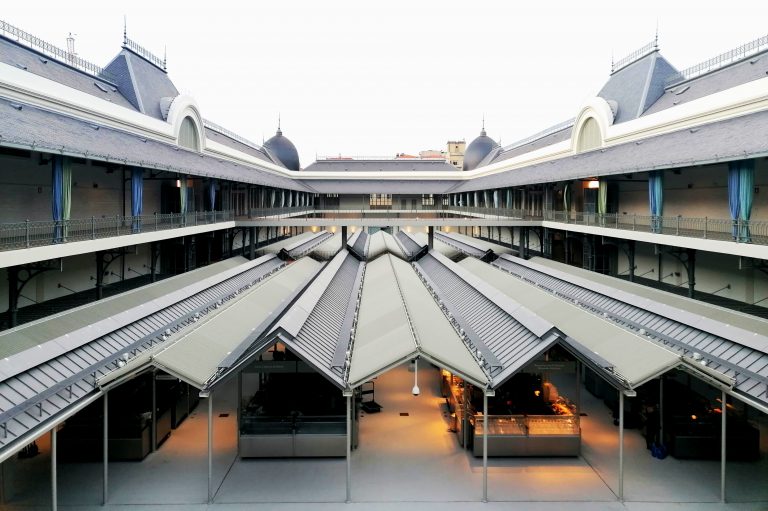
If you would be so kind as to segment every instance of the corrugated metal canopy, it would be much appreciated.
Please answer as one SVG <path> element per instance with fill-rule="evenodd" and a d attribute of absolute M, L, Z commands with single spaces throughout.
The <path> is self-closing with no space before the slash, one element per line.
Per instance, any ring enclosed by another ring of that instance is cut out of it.
<path fill-rule="evenodd" d="M 248 260 L 241 257 L 236 257 L 101 300 L 7 330 L 0 334 L 0 378 L 4 379 L 66 352 L 159 310 L 196 292 L 191 286 L 199 290 L 203 289 L 211 278 L 219 278 L 225 272 L 232 272 Z"/>
<path fill-rule="evenodd" d="M 367 264 L 365 274 L 349 373 L 348 382 L 349 387 L 355 387 L 365 382 L 383 370 L 416 355 L 416 344 L 397 284 L 393 274 L 391 255 L 387 254 Z"/>
<path fill-rule="evenodd" d="M 304 258 L 288 266 L 270 278 L 256 286 L 240 299 L 166 349 L 156 355 L 153 362 L 159 366 L 201 388 L 215 375 L 220 364 L 229 354 L 251 335 L 258 326 L 275 314 L 281 304 L 297 289 L 303 286 L 320 268 L 322 264 L 309 258 Z"/>
<path fill-rule="evenodd" d="M 236 300 L 208 315 L 192 330 L 184 333 L 173 344 L 160 346 L 149 356 L 137 357 L 124 367 L 115 371 L 99 382 L 102 386 L 147 364 L 151 364 L 176 376 L 201 389 L 205 388 L 217 373 L 223 362 L 245 342 L 252 340 L 263 332 L 258 332 L 257 328 L 278 315 L 286 305 L 285 301 L 317 273 L 322 264 L 308 258 L 304 258 L 288 266 L 255 285 Z"/>
<path fill-rule="evenodd" d="M 358 295 L 355 285 L 361 273 L 361 263 L 346 251 L 342 251 L 335 256 L 276 325 L 272 332 L 280 332 L 279 338 L 301 358 L 340 387 L 344 387 L 343 358 L 339 361 L 336 356 L 343 340 L 344 345 L 341 349 L 345 351 L 349 333 L 350 302 Z M 354 312 L 354 303 L 350 312 Z M 346 333 L 347 339 L 341 339 Z"/>
<path fill-rule="evenodd" d="M 659 343 L 683 356 L 686 361 L 701 370 L 704 362 L 708 368 L 736 381 L 734 389 L 753 399 L 768 403 L 768 342 L 764 333 L 768 331 L 768 322 L 724 309 L 610 277 L 537 258 L 530 261 L 505 256 L 496 260 L 493 264 L 512 274 L 554 294 L 561 299 L 571 301 L 575 300 L 591 314 L 605 315 L 618 324 L 634 330 L 645 329 L 648 340 Z M 722 323 L 721 317 L 738 324 Z M 676 308 L 674 304 L 689 308 Z"/>
<path fill-rule="evenodd" d="M 401 259 L 405 259 L 406 257 L 400 246 L 391 234 L 381 230 L 368 237 L 368 242 L 367 259 L 374 259 L 382 254 L 387 253 L 393 254 Z"/>
<path fill-rule="evenodd" d="M 389 257 L 398 284 L 419 342 L 420 352 L 437 365 L 458 374 L 479 386 L 486 386 L 489 379 L 462 341 L 457 332 L 451 325 L 437 303 L 408 263 L 393 257 Z"/>
<path fill-rule="evenodd" d="M 523 300 L 526 307 L 547 321 L 551 322 L 563 333 L 611 364 L 616 372 L 632 387 L 640 385 L 648 380 L 661 374 L 681 363 L 679 355 L 649 342 L 643 338 L 608 321 L 593 315 L 568 302 L 562 300 L 498 269 L 474 259 L 466 259 L 459 264 L 509 296 Z"/>

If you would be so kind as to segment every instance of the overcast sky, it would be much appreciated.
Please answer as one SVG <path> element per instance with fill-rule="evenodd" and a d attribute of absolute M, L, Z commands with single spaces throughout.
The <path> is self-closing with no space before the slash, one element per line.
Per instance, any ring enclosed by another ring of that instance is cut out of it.
<path fill-rule="evenodd" d="M 766 34 L 768 2 L 609 1 L 555 2 L 389 0 L 385 2 L 310 0 L 183 2 L 135 0 L 126 2 L 67 0 L 27 2 L 6 1 L 0 14 L 4 20 L 64 48 L 68 32 L 76 33 L 76 51 L 84 58 L 104 66 L 120 49 L 125 14 L 129 37 L 161 57 L 167 46 L 169 74 L 180 91 L 195 96 L 205 117 L 258 143 L 274 134 L 280 112 L 283 131 L 298 147 L 303 167 L 320 155 L 357 155 L 386 156 L 443 148 L 447 140 L 465 139 L 469 142 L 479 133 L 483 114 L 488 134 L 505 145 L 576 115 L 583 102 L 596 93 L 609 76 L 612 54 L 617 60 L 652 40 L 658 24 L 661 53 L 679 70 Z"/>

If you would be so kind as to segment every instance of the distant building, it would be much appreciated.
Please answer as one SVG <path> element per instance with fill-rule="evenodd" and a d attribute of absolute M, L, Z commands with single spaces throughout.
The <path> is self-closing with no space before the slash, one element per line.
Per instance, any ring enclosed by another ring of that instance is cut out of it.
<path fill-rule="evenodd" d="M 459 170 L 462 170 L 466 146 L 466 142 L 463 140 L 458 141 L 447 141 L 447 161 Z"/>

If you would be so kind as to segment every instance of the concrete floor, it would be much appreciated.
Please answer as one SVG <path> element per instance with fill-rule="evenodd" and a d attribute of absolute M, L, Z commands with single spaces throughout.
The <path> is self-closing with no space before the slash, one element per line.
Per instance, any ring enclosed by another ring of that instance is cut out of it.
<path fill-rule="evenodd" d="M 454 433 L 449 433 L 445 401 L 439 395 L 437 371 L 423 368 L 418 372 L 422 395 L 415 399 L 410 393 L 413 375 L 404 365 L 376 379 L 376 400 L 384 406 L 381 413 L 361 416 L 359 449 L 352 453 L 352 504 L 345 504 L 345 459 L 241 460 L 236 458 L 235 389 L 232 385 L 217 392 L 214 401 L 214 478 L 217 491 L 214 505 L 205 504 L 207 489 L 206 441 L 207 407 L 205 401 L 158 451 L 141 462 L 110 462 L 110 497 L 108 509 L 151 511 L 157 509 L 299 510 L 364 509 L 387 511 L 397 509 L 448 511 L 511 508 L 536 511 L 589 510 L 768 510 L 768 458 L 758 463 L 728 463 L 728 495 L 731 500 L 755 500 L 759 502 L 719 505 L 719 463 L 652 458 L 640 433 L 626 429 L 626 503 L 616 502 L 618 435 L 606 406 L 583 391 L 582 458 L 527 459 L 489 458 L 489 503 L 482 505 L 482 461 L 459 448 Z M 50 509 L 49 443 L 46 436 L 39 441 L 42 453 L 33 459 L 8 463 L 4 466 L 6 495 L 10 503 L 0 509 L 15 510 Z M 101 499 L 101 465 L 93 463 L 61 464 L 59 468 L 59 508 L 71 510 L 99 510 Z"/>

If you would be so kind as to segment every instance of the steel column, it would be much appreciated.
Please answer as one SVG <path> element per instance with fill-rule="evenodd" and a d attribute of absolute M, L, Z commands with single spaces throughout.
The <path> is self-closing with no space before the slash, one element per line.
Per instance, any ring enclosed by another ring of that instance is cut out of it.
<path fill-rule="evenodd" d="M 108 452 L 109 454 L 108 445 L 108 393 L 106 390 L 103 395 L 103 488 L 102 505 L 106 505 L 108 498 Z"/>
<path fill-rule="evenodd" d="M 488 502 L 488 467 L 487 465 L 488 459 L 487 455 L 488 445 L 487 439 L 488 435 L 488 395 L 486 390 L 484 390 L 483 395 L 483 469 L 483 502 Z"/>
<path fill-rule="evenodd" d="M 242 393 L 242 372 L 238 372 L 237 379 L 237 389 L 236 418 L 237 420 L 236 425 L 237 447 L 237 453 L 239 457 L 240 451 L 240 438 L 239 429 L 241 422 Z"/>
<path fill-rule="evenodd" d="M 152 409 L 151 420 L 152 424 L 151 437 L 152 446 L 151 451 L 155 452 L 157 448 L 157 411 L 156 388 L 156 371 L 154 368 L 151 373 L 152 381 Z"/>
<path fill-rule="evenodd" d="M 618 497 L 620 501 L 624 501 L 624 421 L 624 393 L 619 390 L 619 470 L 618 493 Z"/>
<path fill-rule="evenodd" d="M 662 374 L 659 379 L 659 445 L 664 445 L 664 419 L 663 396 L 663 383 L 664 379 Z"/>
<path fill-rule="evenodd" d="M 209 504 L 213 502 L 213 489 L 212 466 L 213 444 L 213 392 L 208 397 L 208 411 L 207 418 L 208 422 L 207 429 L 207 469 L 208 491 L 208 502 Z"/>
<path fill-rule="evenodd" d="M 428 249 L 431 250 L 434 248 L 434 226 L 429 226 L 428 229 Z"/>
<path fill-rule="evenodd" d="M 721 482 L 720 486 L 721 496 L 721 502 L 725 503 L 726 499 L 726 460 L 727 462 L 726 441 L 727 437 L 726 433 L 727 411 L 727 394 L 723 389 L 722 393 L 721 414 Z"/>
<path fill-rule="evenodd" d="M 346 247 L 348 239 L 347 232 L 347 226 L 342 226 L 341 229 L 341 238 L 342 236 L 341 243 L 342 247 Z"/>
<path fill-rule="evenodd" d="M 346 454 L 346 503 L 351 502 L 351 455 L 352 433 L 352 395 L 351 393 L 346 396 L 347 398 L 347 431 Z"/>
<path fill-rule="evenodd" d="M 52 510 L 57 511 L 57 429 L 57 425 L 51 429 L 51 486 Z"/>
<path fill-rule="evenodd" d="M 255 251 L 256 245 L 255 234 L 256 228 L 254 227 L 250 227 L 249 230 L 249 246 L 250 244 L 249 251 L 250 251 L 249 258 L 251 260 L 255 259 Z"/>

